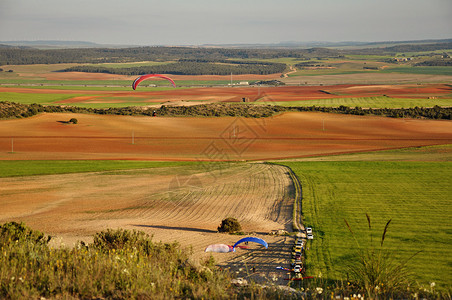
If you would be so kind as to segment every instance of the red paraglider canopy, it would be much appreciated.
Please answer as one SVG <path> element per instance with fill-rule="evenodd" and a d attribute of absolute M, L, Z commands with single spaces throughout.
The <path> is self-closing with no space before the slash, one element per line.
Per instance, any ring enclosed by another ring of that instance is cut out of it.
<path fill-rule="evenodd" d="M 145 74 L 147 75 L 143 75 L 135 79 L 132 85 L 132 89 L 133 87 L 134 91 L 140 82 L 149 78 L 155 77 L 162 78 L 168 80 L 172 83 L 173 87 L 176 87 L 176 85 L 174 81 L 170 78 L 164 75 L 158 74 Z"/>

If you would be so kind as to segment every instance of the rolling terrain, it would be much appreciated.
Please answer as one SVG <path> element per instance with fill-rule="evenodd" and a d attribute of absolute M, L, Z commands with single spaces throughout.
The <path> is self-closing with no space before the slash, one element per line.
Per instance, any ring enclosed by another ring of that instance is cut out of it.
<path fill-rule="evenodd" d="M 233 163 L 229 164 L 192 164 L 184 166 L 166 167 L 158 167 L 149 169 L 127 170 L 0 178 L 0 222 L 12 221 L 23 222 L 36 229 L 47 233 L 55 237 L 53 242 L 57 247 L 62 243 L 71 246 L 78 240 L 90 242 L 94 233 L 111 228 L 121 228 L 144 231 L 158 241 L 169 242 L 178 241 L 183 247 L 191 247 L 194 260 L 204 259 L 211 255 L 203 251 L 210 244 L 219 243 L 234 244 L 241 236 L 222 234 L 215 231 L 225 217 L 234 217 L 240 220 L 244 231 L 264 238 L 272 244 L 270 257 L 261 249 L 256 249 L 265 259 L 259 259 L 255 263 L 262 280 L 278 275 L 282 284 L 284 273 L 275 273 L 275 269 L 280 263 L 288 264 L 287 252 L 292 241 L 290 237 L 272 237 L 267 235 L 270 231 L 280 229 L 291 230 L 292 203 L 291 196 L 291 182 L 285 167 L 265 164 L 253 164 Z M 242 249 L 234 253 L 214 253 L 215 259 L 227 268 L 229 260 L 234 260 L 236 268 L 242 257 L 246 258 L 250 250 Z"/>
<path fill-rule="evenodd" d="M 206 246 L 215 243 L 232 244 L 242 236 L 217 233 L 217 227 L 225 217 L 237 217 L 247 234 L 264 238 L 270 245 L 268 251 L 253 245 L 236 253 L 212 254 L 220 267 L 230 269 L 235 276 L 255 279 L 260 282 L 285 285 L 286 272 L 275 271 L 277 266 L 288 267 L 294 236 L 268 236 L 269 231 L 280 229 L 291 231 L 293 212 L 293 185 L 286 166 L 263 163 L 272 160 L 290 167 L 301 181 L 303 192 L 302 210 L 305 226 L 313 226 L 315 239 L 309 242 L 306 253 L 308 274 L 320 280 L 344 280 L 343 268 L 353 256 L 353 244 L 342 219 L 347 218 L 363 240 L 367 239 L 364 214 L 369 213 L 378 231 L 389 218 L 393 219 L 388 237 L 388 248 L 399 251 L 396 257 L 404 260 L 418 250 L 423 251 L 410 262 L 418 284 L 427 285 L 433 281 L 446 290 L 450 288 L 450 190 L 452 124 L 450 120 L 395 118 L 311 112 L 287 112 L 267 118 L 221 117 L 184 117 L 101 115 L 74 113 L 42 113 L 31 117 L 0 120 L 0 222 L 22 221 L 33 228 L 54 236 L 53 246 L 72 245 L 79 240 L 90 242 L 94 233 L 109 228 L 137 229 L 152 235 L 154 240 L 168 242 L 176 241 L 190 250 L 194 261 L 206 260 L 210 255 L 203 252 Z M 172 88 L 164 81 L 150 81 L 133 91 L 130 86 L 135 76 L 111 74 L 58 71 L 77 63 L 0 66 L 7 72 L 0 72 L 0 101 L 98 108 L 138 106 L 151 109 L 167 105 L 185 106 L 215 102 L 258 105 L 265 104 L 291 106 L 355 106 L 367 108 L 452 106 L 452 77 L 449 67 L 415 67 L 409 64 L 388 62 L 389 55 L 364 54 L 324 57 L 317 62 L 312 58 L 278 57 L 264 60 L 288 63 L 286 73 L 227 75 L 173 75 L 178 87 Z M 119 67 L 161 64 L 157 60 L 98 65 Z M 252 84 L 262 80 L 278 80 L 286 85 Z M 426 61 L 427 52 L 421 52 L 416 62 Z M 301 63 L 319 64 L 313 67 L 294 66 Z M 249 271 L 253 266 L 258 270 L 254 275 Z M 67 122 L 76 117 L 77 125 Z"/>
<path fill-rule="evenodd" d="M 452 123 L 448 121 L 409 119 L 396 119 L 383 117 L 343 115 L 307 112 L 281 114 L 275 117 L 254 119 L 250 118 L 218 117 L 209 118 L 195 117 L 146 117 L 53 113 L 47 113 L 24 119 L 6 120 L 0 121 L 0 160 L 105 159 L 165 160 L 217 161 L 282 159 L 401 148 L 408 147 L 447 144 L 452 142 Z M 65 124 L 70 118 L 76 118 L 79 124 Z"/>

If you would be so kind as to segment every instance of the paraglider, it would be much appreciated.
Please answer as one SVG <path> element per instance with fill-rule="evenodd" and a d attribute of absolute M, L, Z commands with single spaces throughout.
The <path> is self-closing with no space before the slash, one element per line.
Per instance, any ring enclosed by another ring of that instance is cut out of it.
<path fill-rule="evenodd" d="M 211 252 L 222 253 L 235 252 L 237 247 L 238 248 L 243 249 L 247 249 L 250 247 L 241 245 L 238 244 L 252 242 L 258 243 L 262 245 L 266 248 L 268 248 L 268 244 L 263 239 L 255 237 L 245 237 L 247 238 L 243 238 L 236 242 L 233 246 L 225 244 L 213 244 L 206 247 L 205 252 Z"/>
<path fill-rule="evenodd" d="M 205 252 L 209 252 L 224 253 L 231 252 L 233 251 L 233 247 L 229 245 L 223 244 L 212 244 L 214 245 L 209 245 L 205 250 Z"/>
<path fill-rule="evenodd" d="M 176 87 L 176 85 L 174 81 L 170 78 L 164 75 L 158 74 L 145 74 L 147 75 L 143 75 L 135 79 L 132 85 L 132 88 L 135 90 L 139 83 L 146 79 L 154 77 L 161 78 L 165 79 L 171 82 L 173 87 Z"/>
<path fill-rule="evenodd" d="M 254 242 L 263 245 L 267 250 L 268 246 L 267 242 L 260 238 L 254 237 L 245 237 L 236 242 L 233 246 L 233 251 L 235 251 L 235 248 L 240 246 L 238 246 L 238 245 L 245 242 Z"/>

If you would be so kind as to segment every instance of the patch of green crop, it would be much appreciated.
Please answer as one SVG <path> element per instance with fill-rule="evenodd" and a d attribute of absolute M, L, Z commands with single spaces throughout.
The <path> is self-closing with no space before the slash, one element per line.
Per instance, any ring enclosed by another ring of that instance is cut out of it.
<path fill-rule="evenodd" d="M 389 68 L 382 70 L 378 71 L 381 73 L 396 73 L 417 74 L 438 75 L 447 75 L 451 76 L 452 74 L 452 67 L 440 67 L 427 66 L 423 67 L 403 67 Z"/>
<path fill-rule="evenodd" d="M 356 244 L 344 223 L 344 218 L 350 223 L 360 244 L 365 247 L 370 244 L 366 213 L 371 216 L 375 241 L 380 240 L 383 229 L 388 220 L 392 220 L 385 241 L 385 247 L 392 251 L 392 258 L 396 261 L 408 260 L 408 267 L 418 282 L 427 286 L 434 281 L 439 289 L 448 289 L 452 280 L 451 266 L 452 262 L 452 234 L 450 218 L 452 211 L 450 200 L 452 189 L 450 175 L 452 168 L 452 162 L 388 162 L 368 161 L 367 162 L 288 162 L 283 164 L 290 167 L 300 179 L 303 192 L 302 209 L 306 226 L 313 226 L 314 240 L 307 242 L 307 269 L 309 274 L 334 279 L 346 278 L 346 265 L 352 261 Z M 421 252 L 410 259 L 417 251 Z"/>
<path fill-rule="evenodd" d="M 315 99 L 315 100 L 290 101 L 282 102 L 276 101 L 271 103 L 267 102 L 262 103 L 292 107 L 314 106 L 329 107 L 338 107 L 342 105 L 349 107 L 376 108 L 404 108 L 425 107 L 433 107 L 435 106 L 448 107 L 452 106 L 452 98 L 444 99 L 443 98 L 437 99 L 395 98 L 380 96 L 382 97 L 370 97 L 348 98 Z"/>
<path fill-rule="evenodd" d="M 31 160 L 33 161 L 0 161 L 0 177 L 26 176 L 35 175 L 47 175 L 58 174 L 105 171 L 120 170 L 126 170 L 150 168 L 155 168 L 179 166 L 189 166 L 195 164 L 194 162 L 166 162 L 144 161 L 122 161 L 118 160 L 112 161 L 96 160 L 58 161 L 60 160 L 48 161 Z"/>
<path fill-rule="evenodd" d="M 85 96 L 82 94 L 56 94 L 30 93 L 5 92 L 4 92 L 0 92 L 0 101 L 6 101 L 19 103 L 24 104 L 30 104 L 34 103 L 39 104 L 54 104 L 59 101 L 66 100 L 74 97 Z"/>

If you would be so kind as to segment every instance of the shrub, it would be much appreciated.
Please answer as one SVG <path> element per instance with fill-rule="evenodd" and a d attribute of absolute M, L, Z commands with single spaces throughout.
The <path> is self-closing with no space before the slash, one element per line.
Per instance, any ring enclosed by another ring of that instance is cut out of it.
<path fill-rule="evenodd" d="M 139 231 L 133 231 L 122 229 L 109 229 L 106 231 L 102 231 L 95 234 L 93 242 L 94 247 L 107 252 L 114 249 L 117 250 L 126 250 L 130 249 L 135 248 L 149 255 L 153 247 L 151 239 L 146 233 Z"/>
<path fill-rule="evenodd" d="M 71 118 L 69 121 L 69 123 L 77 124 L 78 122 L 79 121 L 75 118 Z"/>
<path fill-rule="evenodd" d="M 30 242 L 34 244 L 48 244 L 51 238 L 50 236 L 46 236 L 42 233 L 38 231 L 28 228 L 24 223 L 10 222 L 4 224 L 0 226 L 0 245 L 6 244 L 12 242 L 17 242 L 21 243 L 26 242 Z"/>
<path fill-rule="evenodd" d="M 210 261 L 200 267 L 189 260 L 190 252 L 176 244 L 151 243 L 149 236 L 143 232 L 122 230 L 108 230 L 94 235 L 94 244 L 87 245 L 81 241 L 75 248 L 60 247 L 55 249 L 45 244 L 36 244 L 30 241 L 47 241 L 42 233 L 28 229 L 24 224 L 12 222 L 1 226 L 0 235 L 0 243 L 1 252 L 0 259 L 0 299 L 169 299 L 230 299 L 234 292 L 231 288 L 229 275 L 216 267 L 214 261 Z M 143 249 L 152 250 L 146 254 Z"/>
<path fill-rule="evenodd" d="M 220 232 L 222 232 L 233 233 L 241 231 L 241 226 L 237 219 L 233 218 L 227 218 L 223 220 L 222 221 L 221 225 L 216 229 Z"/>

